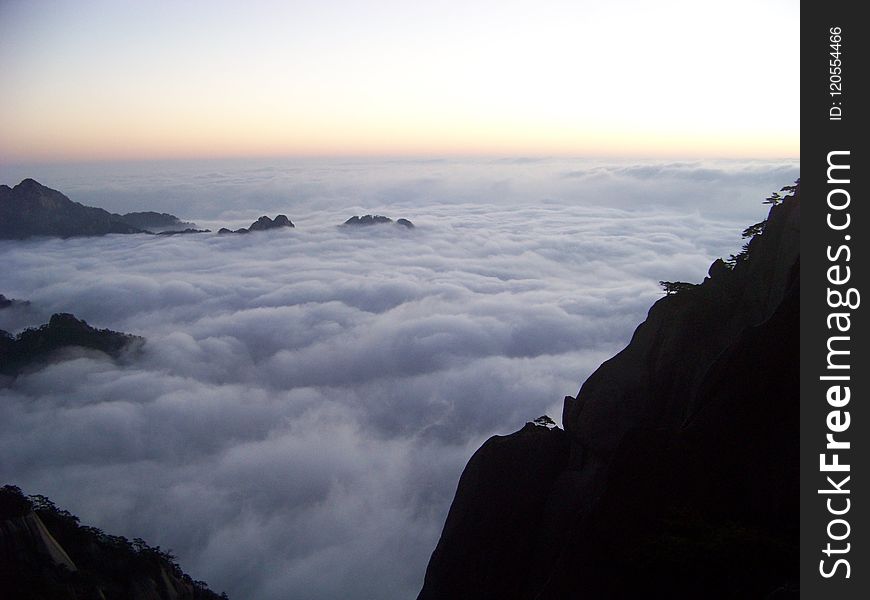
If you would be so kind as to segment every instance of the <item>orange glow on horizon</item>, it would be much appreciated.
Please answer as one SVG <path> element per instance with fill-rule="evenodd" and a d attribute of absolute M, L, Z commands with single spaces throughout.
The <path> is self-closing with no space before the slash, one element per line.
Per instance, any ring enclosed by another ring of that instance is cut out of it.
<path fill-rule="evenodd" d="M 91 3 L 59 0 L 50 12 L 38 2 L 9 6 L 0 21 L 0 70 L 4 75 L 4 92 L 0 97 L 0 162 L 77 161 L 269 156 L 534 155 L 763 158 L 799 156 L 799 49 L 797 36 L 784 36 L 765 50 L 765 69 L 745 68 L 757 60 L 756 48 L 744 39 L 766 39 L 771 30 L 795 30 L 800 14 L 760 0 L 741 0 L 724 12 L 688 0 L 591 6 L 584 2 L 414 3 L 386 0 L 382 6 L 362 1 L 264 3 L 259 11 L 221 0 L 200 6 L 196 3 Z"/>
<path fill-rule="evenodd" d="M 221 129 L 193 123 L 183 128 L 174 127 L 169 130 L 143 127 L 121 131 L 105 129 L 55 131 L 51 137 L 27 136 L 27 143 L 19 143 L 12 154 L 6 149 L 0 155 L 1 162 L 67 162 L 296 156 L 515 156 L 519 155 L 674 158 L 712 157 L 723 158 L 798 158 L 800 149 L 798 134 L 754 137 L 747 132 L 736 131 L 727 135 L 717 132 L 682 133 L 609 131 L 582 132 L 522 129 L 479 124 L 456 131 L 444 127 L 417 132 L 410 126 L 338 128 L 329 130 L 301 127 L 286 133 L 253 128 Z"/>

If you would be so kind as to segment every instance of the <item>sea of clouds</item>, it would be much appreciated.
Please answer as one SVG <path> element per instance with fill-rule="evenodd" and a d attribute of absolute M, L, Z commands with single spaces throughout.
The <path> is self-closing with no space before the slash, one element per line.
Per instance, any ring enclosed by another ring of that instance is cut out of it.
<path fill-rule="evenodd" d="M 416 596 L 464 464 L 487 436 L 509 433 L 546 412 L 559 422 L 562 401 L 602 362 L 622 348 L 661 292 L 658 280 L 701 281 L 711 261 L 740 249 L 740 229 L 765 217 L 764 196 L 799 177 L 798 161 L 643 162 L 500 159 L 496 160 L 219 162 L 0 168 L 4 184 L 30 176 L 83 203 L 116 211 L 161 210 L 211 228 L 247 226 L 261 214 L 287 214 L 298 228 L 245 235 L 126 236 L 0 242 L 0 293 L 32 302 L 31 306 L 0 310 L 0 328 L 12 331 L 45 322 L 53 312 L 72 312 L 92 325 L 145 336 L 145 347 L 117 362 L 86 352 L 0 386 L 0 481 L 48 496 L 89 524 L 174 551 L 185 570 L 236 599 L 404 599 Z M 418 226 L 413 231 L 387 225 L 355 230 L 336 226 L 350 216 L 366 213 L 409 218 Z"/>

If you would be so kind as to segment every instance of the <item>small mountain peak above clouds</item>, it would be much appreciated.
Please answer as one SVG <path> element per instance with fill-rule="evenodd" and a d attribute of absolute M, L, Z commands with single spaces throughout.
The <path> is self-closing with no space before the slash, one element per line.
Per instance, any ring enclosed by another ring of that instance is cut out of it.
<path fill-rule="evenodd" d="M 413 224 L 409 219 L 401 218 L 396 221 L 386 216 L 367 214 L 361 217 L 356 214 L 343 223 L 344 226 L 369 226 L 379 224 L 393 224 L 409 228 L 414 228 Z"/>
<path fill-rule="evenodd" d="M 0 330 L 0 374 L 14 377 L 22 372 L 36 368 L 45 363 L 57 360 L 59 352 L 67 348 L 79 347 L 98 351 L 116 359 L 121 357 L 125 350 L 142 344 L 145 340 L 138 336 L 105 329 L 97 329 L 80 319 L 69 313 L 57 313 L 52 315 L 48 323 L 36 328 L 26 329 L 14 337 L 7 332 Z"/>
<path fill-rule="evenodd" d="M 295 228 L 295 226 L 289 218 L 283 214 L 279 214 L 273 220 L 265 215 L 260 217 L 247 228 L 242 228 L 234 230 L 224 227 L 218 230 L 218 235 L 224 235 L 233 233 L 244 234 L 256 231 L 262 231 L 285 228 Z"/>
<path fill-rule="evenodd" d="M 248 228 L 251 231 L 260 231 L 285 227 L 295 227 L 295 226 L 286 215 L 278 214 L 273 221 L 267 216 L 262 216 Z"/>
<path fill-rule="evenodd" d="M 30 302 L 25 300 L 21 300 L 13 298 L 7 298 L 4 294 L 0 294 L 0 309 L 9 308 L 17 306 L 29 306 Z"/>
<path fill-rule="evenodd" d="M 286 215 L 280 214 L 275 217 L 273 221 L 273 226 L 278 227 L 296 227 L 289 219 Z"/>

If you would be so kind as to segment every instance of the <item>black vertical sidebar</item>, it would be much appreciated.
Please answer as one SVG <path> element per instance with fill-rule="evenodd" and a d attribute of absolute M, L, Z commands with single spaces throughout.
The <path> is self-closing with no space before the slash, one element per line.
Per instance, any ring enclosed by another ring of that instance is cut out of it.
<path fill-rule="evenodd" d="M 870 291 L 866 283 L 870 262 L 866 239 L 870 234 L 868 136 L 866 113 L 870 106 L 863 81 L 870 66 L 867 55 L 868 24 L 857 13 L 858 2 L 804 2 L 801 8 L 801 337 L 801 598 L 833 600 L 867 598 L 870 593 L 870 533 L 868 488 L 870 452 L 870 359 L 868 355 Z"/>

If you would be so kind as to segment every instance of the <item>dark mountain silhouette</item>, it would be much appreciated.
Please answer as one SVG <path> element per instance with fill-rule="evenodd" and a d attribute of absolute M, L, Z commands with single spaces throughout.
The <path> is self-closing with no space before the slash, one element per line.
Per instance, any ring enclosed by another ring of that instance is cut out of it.
<path fill-rule="evenodd" d="M 187 228 L 183 230 L 170 230 L 157 232 L 156 235 L 165 236 L 169 236 L 189 234 L 210 233 L 212 230 L 204 229 Z"/>
<path fill-rule="evenodd" d="M 72 201 L 60 192 L 44 186 L 32 179 L 26 179 L 11 189 L 8 185 L 0 185 L 0 239 L 23 239 L 34 236 L 68 237 L 102 235 L 113 233 L 131 234 L 136 233 L 151 233 L 150 228 L 159 229 L 190 227 L 193 223 L 186 223 L 171 215 L 151 212 L 133 213 L 121 215 L 110 213 L 104 209 L 86 206 Z"/>
<path fill-rule="evenodd" d="M 26 306 L 31 303 L 28 301 L 24 301 L 12 298 L 8 298 L 4 295 L 0 293 L 0 309 L 9 308 L 16 306 Z"/>
<path fill-rule="evenodd" d="M 589 377 L 576 397 L 566 397 L 563 410 L 564 430 L 529 424 L 515 434 L 490 438 L 472 457 L 462 475 L 439 542 L 431 558 L 419 599 L 520 599 L 669 597 L 674 598 L 798 597 L 799 386 L 799 186 L 780 204 L 773 206 L 765 224 L 730 265 L 717 259 L 701 285 L 679 286 L 653 305 L 628 346 Z"/>
<path fill-rule="evenodd" d="M 210 590 L 206 583 L 194 580 L 182 571 L 171 553 L 149 545 L 140 539 L 130 541 L 123 537 L 106 534 L 98 529 L 80 524 L 79 519 L 42 496 L 26 496 L 15 486 L 7 485 L 0 488 L 0 597 L 22 600 L 218 600 L 227 598 Z"/>
<path fill-rule="evenodd" d="M 13 188 L 4 185 L 0 187 L 0 239 L 21 239 L 33 236 L 56 236 L 63 237 L 97 235 L 112 233 L 142 233 L 143 229 L 133 226 L 126 222 L 118 215 L 114 215 L 100 208 L 88 207 L 70 200 L 60 192 L 46 187 L 31 179 L 25 179 Z"/>
<path fill-rule="evenodd" d="M 165 213 L 159 213 L 152 211 L 146 211 L 144 212 L 131 212 L 120 216 L 123 221 L 128 224 L 137 228 L 154 232 L 166 232 L 171 231 L 175 232 L 197 228 L 194 223 L 182 221 L 177 217 L 173 215 Z"/>
<path fill-rule="evenodd" d="M 84 348 L 101 352 L 115 358 L 120 357 L 123 351 L 130 346 L 143 343 L 143 338 L 106 329 L 96 329 L 71 314 L 60 313 L 52 315 L 48 323 L 37 328 L 26 329 L 14 337 L 6 331 L 0 330 L 0 375 L 15 376 L 28 369 L 56 359 L 64 349 L 75 347 Z"/>
<path fill-rule="evenodd" d="M 266 216 L 261 216 L 248 228 L 242 228 L 235 230 L 231 230 L 227 228 L 221 228 L 217 234 L 225 234 L 236 233 L 243 234 L 255 231 L 262 231 L 287 227 L 291 228 L 295 228 L 295 226 L 286 215 L 280 214 L 273 219 Z"/>
<path fill-rule="evenodd" d="M 273 221 L 267 216 L 262 216 L 248 228 L 251 231 L 257 231 L 280 228 L 283 227 L 295 227 L 295 225 L 290 221 L 286 215 L 278 214 Z"/>
<path fill-rule="evenodd" d="M 350 218 L 343 223 L 344 226 L 368 226 L 380 224 L 393 224 L 409 228 L 414 228 L 413 223 L 407 219 L 401 218 L 396 221 L 385 216 L 368 214 L 361 217 L 356 215 Z"/>

